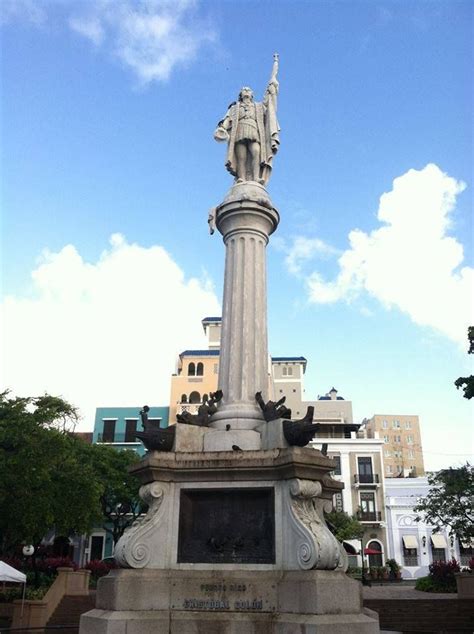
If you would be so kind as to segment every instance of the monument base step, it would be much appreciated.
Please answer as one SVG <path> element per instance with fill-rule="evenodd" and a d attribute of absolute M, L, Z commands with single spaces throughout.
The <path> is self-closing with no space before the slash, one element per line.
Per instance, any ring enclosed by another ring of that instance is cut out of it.
<path fill-rule="evenodd" d="M 299 615 L 294 614 L 218 612 L 205 613 L 197 611 L 121 611 L 113 612 L 96 609 L 81 616 L 80 634 L 290 634 L 380 634 L 379 626 L 376 614 L 368 610 L 357 614 Z"/>
<path fill-rule="evenodd" d="M 96 609 L 81 616 L 80 634 L 194 634 L 302 634 L 375 634 L 379 632 L 378 615 L 362 607 L 361 585 L 342 572 L 317 570 L 303 571 L 183 570 L 117 569 L 100 580 L 97 595 Z"/>

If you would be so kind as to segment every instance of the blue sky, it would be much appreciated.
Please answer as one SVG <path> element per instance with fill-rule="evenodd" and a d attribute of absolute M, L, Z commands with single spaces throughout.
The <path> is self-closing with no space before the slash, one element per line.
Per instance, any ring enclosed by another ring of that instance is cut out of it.
<path fill-rule="evenodd" d="M 208 236 L 206 219 L 209 208 L 219 203 L 232 182 L 223 166 L 225 149 L 212 140 L 213 130 L 242 85 L 250 85 L 260 99 L 270 74 L 273 51 L 279 51 L 281 147 L 268 189 L 282 218 L 268 249 L 269 325 L 271 354 L 307 356 L 306 396 L 313 399 L 335 385 L 343 396 L 352 399 L 357 420 L 375 413 L 420 414 L 428 468 L 458 463 L 473 453 L 472 406 L 452 385 L 455 377 L 469 372 L 464 329 L 472 321 L 472 126 L 473 8 L 471 2 L 146 2 L 7 0 L 2 3 L 2 164 L 3 306 L 5 313 L 4 383 L 20 394 L 58 392 L 82 408 L 84 429 L 93 426 L 93 406 L 166 403 L 176 352 L 202 343 L 199 319 L 219 312 L 225 255 L 219 235 Z"/>

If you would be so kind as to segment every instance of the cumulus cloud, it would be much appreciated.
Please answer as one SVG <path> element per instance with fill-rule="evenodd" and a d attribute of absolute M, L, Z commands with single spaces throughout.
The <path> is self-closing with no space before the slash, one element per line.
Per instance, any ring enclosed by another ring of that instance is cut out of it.
<path fill-rule="evenodd" d="M 90 5 L 86 4 L 84 11 L 71 16 L 69 23 L 71 29 L 90 40 L 94 45 L 107 47 L 124 65 L 132 70 L 142 83 L 167 80 L 176 67 L 189 65 L 197 56 L 201 48 L 215 39 L 214 31 L 197 13 L 198 3 L 194 0 L 122 0 L 118 3 L 114 0 L 102 0 Z"/>
<path fill-rule="evenodd" d="M 309 238 L 302 236 L 295 236 L 289 243 L 279 236 L 272 239 L 272 245 L 279 250 L 286 253 L 285 264 L 289 272 L 295 275 L 300 275 L 303 265 L 316 258 L 326 258 L 340 253 L 336 249 L 318 238 Z"/>
<path fill-rule="evenodd" d="M 165 405 L 169 403 L 171 373 L 175 371 L 176 356 L 182 349 L 206 346 L 200 321 L 205 315 L 220 315 L 219 303 L 207 280 L 188 278 L 162 246 L 145 247 L 128 243 L 122 235 L 115 234 L 97 262 L 87 263 L 73 245 L 67 245 L 55 254 L 46 250 L 32 276 L 34 289 L 31 297 L 7 296 L 2 305 L 4 332 L 4 384 L 20 395 L 34 395 L 46 392 L 62 396 L 80 408 L 85 418 L 81 427 L 92 429 L 95 406 Z"/>
<path fill-rule="evenodd" d="M 474 285 L 474 269 L 466 266 L 461 267 L 464 257 L 462 244 L 448 234 L 457 196 L 465 189 L 465 185 L 444 173 L 433 163 L 420 170 L 412 169 L 394 180 L 392 190 L 381 196 L 377 216 L 382 226 L 368 233 L 355 229 L 349 233 L 350 247 L 338 258 L 339 272 L 334 280 L 325 280 L 317 270 L 306 279 L 310 302 L 331 303 L 341 300 L 349 301 L 364 292 L 376 298 L 387 308 L 396 307 L 408 315 L 417 324 L 430 327 L 465 347 L 467 327 L 473 322 L 472 298 Z"/>
<path fill-rule="evenodd" d="M 46 18 L 46 14 L 43 6 L 34 0 L 3 0 L 0 5 L 0 24 L 5 24 L 19 20 L 23 22 L 30 23 L 35 26 L 41 26 L 44 22 Z"/>

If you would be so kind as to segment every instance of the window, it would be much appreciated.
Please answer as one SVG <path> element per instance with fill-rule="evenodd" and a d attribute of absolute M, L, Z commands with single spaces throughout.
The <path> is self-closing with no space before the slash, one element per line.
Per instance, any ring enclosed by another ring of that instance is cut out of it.
<path fill-rule="evenodd" d="M 366 549 L 368 555 L 369 561 L 369 567 L 381 567 L 383 564 L 382 553 L 382 549 L 381 544 L 377 541 L 372 541 L 367 544 Z"/>
<path fill-rule="evenodd" d="M 409 449 L 408 452 L 408 457 L 409 459 L 413 459 L 414 457 L 414 451 L 411 449 Z"/>
<path fill-rule="evenodd" d="M 283 366 L 282 369 L 282 375 L 285 376 L 292 376 L 293 374 L 293 367 L 291 366 Z"/>
<path fill-rule="evenodd" d="M 472 546 L 466 544 L 460 543 L 460 561 L 461 565 L 466 566 L 468 566 L 471 559 L 472 559 L 474 555 Z"/>
<path fill-rule="evenodd" d="M 104 544 L 105 540 L 103 535 L 91 535 L 89 543 L 89 560 L 100 560 L 103 558 Z"/>
<path fill-rule="evenodd" d="M 218 374 L 219 369 L 219 365 L 220 364 L 216 363 L 214 365 L 214 374 Z"/>
<path fill-rule="evenodd" d="M 418 566 L 418 552 L 416 548 L 406 548 L 404 544 L 403 549 L 403 558 L 405 566 Z"/>
<path fill-rule="evenodd" d="M 201 362 L 200 361 L 197 365 L 196 371 L 196 375 L 199 376 L 203 376 L 204 371 L 203 373 L 204 368 L 203 367 L 203 363 Z"/>
<path fill-rule="evenodd" d="M 181 401 L 179 402 L 183 403 L 187 403 L 187 396 L 186 394 L 182 394 L 181 397 Z"/>
<path fill-rule="evenodd" d="M 401 443 L 401 436 L 399 435 L 395 435 L 394 438 L 394 442 L 397 443 Z"/>
<path fill-rule="evenodd" d="M 411 429 L 411 421 L 406 421 L 405 423 L 405 427 L 407 430 Z"/>
<path fill-rule="evenodd" d="M 387 465 L 386 467 L 386 471 L 387 475 L 391 475 L 393 473 L 392 469 L 392 466 L 391 465 Z"/>
<path fill-rule="evenodd" d="M 364 483 L 372 483 L 374 479 L 373 477 L 372 462 L 371 457 L 357 457 L 358 466 L 358 470 L 359 482 Z"/>
<path fill-rule="evenodd" d="M 384 435 L 384 441 L 385 443 L 389 443 L 389 437 L 388 435 Z"/>
<path fill-rule="evenodd" d="M 407 438 L 407 443 L 409 444 L 413 444 L 413 437 L 412 435 L 408 435 Z"/>
<path fill-rule="evenodd" d="M 377 521 L 377 516 L 375 508 L 375 496 L 373 492 L 360 491 L 360 511 L 358 514 L 358 519 L 361 521 Z"/>
<path fill-rule="evenodd" d="M 400 427 L 400 422 L 397 420 L 393 420 L 392 425 L 393 428 L 395 429 L 399 429 Z"/>
<path fill-rule="evenodd" d="M 445 549 L 432 547 L 432 560 L 435 561 L 440 561 L 445 562 L 446 560 L 446 553 Z"/>
<path fill-rule="evenodd" d="M 334 455 L 329 457 L 336 462 L 336 466 L 333 472 L 334 475 L 341 475 L 341 459 L 340 455 Z"/>
<path fill-rule="evenodd" d="M 387 429 L 388 427 L 388 422 L 387 420 L 383 420 L 382 423 L 382 427 L 383 429 Z"/>
<path fill-rule="evenodd" d="M 339 492 L 333 495 L 333 507 L 335 511 L 339 512 L 343 512 L 343 499 L 342 494 L 343 493 Z"/>
<path fill-rule="evenodd" d="M 195 391 L 192 391 L 189 397 L 189 403 L 193 404 L 200 403 L 201 399 L 199 392 Z"/>
<path fill-rule="evenodd" d="M 114 442 L 115 436 L 115 430 L 116 420 L 103 420 L 103 427 L 102 442 Z"/>
<path fill-rule="evenodd" d="M 125 438 L 125 442 L 136 442 L 137 440 L 135 436 L 137 429 L 137 420 L 133 420 L 132 419 L 124 421 L 126 422 Z"/>
<path fill-rule="evenodd" d="M 390 449 L 385 449 L 384 453 L 385 457 L 389 457 L 391 456 L 391 452 Z"/>
<path fill-rule="evenodd" d="M 188 364 L 188 376 L 195 376 L 196 372 L 195 364 L 192 362 Z"/>

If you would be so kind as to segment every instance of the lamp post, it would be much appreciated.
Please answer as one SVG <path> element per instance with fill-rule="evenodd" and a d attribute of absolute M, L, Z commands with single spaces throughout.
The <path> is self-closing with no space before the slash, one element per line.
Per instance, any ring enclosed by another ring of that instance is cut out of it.
<path fill-rule="evenodd" d="M 34 582 L 35 588 L 39 588 L 39 582 L 38 573 L 36 565 L 35 549 L 33 545 L 29 544 L 31 545 L 26 545 L 22 548 L 22 552 L 25 557 L 31 557 L 31 564 L 34 574 Z"/>

